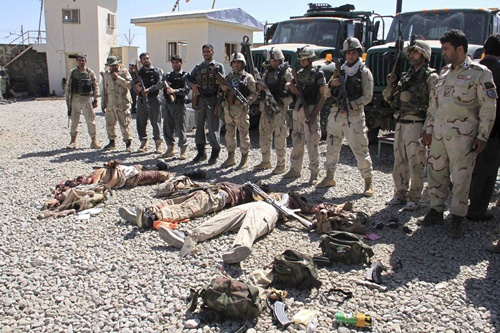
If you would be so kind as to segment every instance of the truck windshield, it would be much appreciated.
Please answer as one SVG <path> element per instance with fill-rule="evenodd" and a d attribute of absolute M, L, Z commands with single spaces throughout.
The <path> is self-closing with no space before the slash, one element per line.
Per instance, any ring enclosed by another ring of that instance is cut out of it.
<path fill-rule="evenodd" d="M 442 35 L 447 31 L 451 29 L 459 29 L 463 31 L 467 37 L 469 44 L 473 44 L 482 45 L 487 37 L 488 26 L 489 22 L 487 13 L 482 11 L 465 11 L 461 12 L 451 11 L 443 11 L 441 12 L 428 12 L 401 14 L 394 19 L 391 25 L 387 38 L 387 42 L 393 42 L 397 40 L 398 36 L 398 25 L 401 19 L 402 36 L 405 40 L 409 40 L 411 35 L 415 34 L 419 38 L 427 40 L 439 40 Z"/>
<path fill-rule="evenodd" d="M 273 44 L 293 43 L 306 44 L 312 44 L 320 46 L 335 47 L 339 30 L 339 22 L 335 20 L 316 20 L 296 20 L 280 22 L 277 27 L 271 42 Z"/>

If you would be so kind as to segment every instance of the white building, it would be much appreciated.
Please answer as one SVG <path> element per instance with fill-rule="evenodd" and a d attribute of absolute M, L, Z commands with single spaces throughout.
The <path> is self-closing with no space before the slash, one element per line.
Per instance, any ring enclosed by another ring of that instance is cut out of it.
<path fill-rule="evenodd" d="M 34 49 L 39 52 L 45 52 L 47 56 L 47 61 L 50 91 L 54 90 L 60 96 L 63 92 L 61 82 L 71 68 L 76 66 L 75 54 L 82 53 L 87 54 L 88 58 L 87 66 L 93 70 L 98 76 L 100 71 L 104 69 L 106 60 L 112 48 L 118 46 L 118 33 L 116 16 L 117 8 L 117 0 L 44 0 L 44 8 L 47 44 L 34 45 Z M 120 53 L 129 54 L 129 51 Z"/>
<path fill-rule="evenodd" d="M 215 60 L 223 64 L 227 73 L 230 69 L 229 60 L 230 54 L 240 50 L 240 45 L 245 35 L 249 37 L 249 42 L 253 41 L 253 32 L 262 30 L 264 25 L 238 7 L 231 9 L 218 9 L 199 11 L 175 12 L 131 19 L 131 23 L 146 28 L 147 50 L 151 57 L 153 65 L 167 71 L 171 71 L 170 59 L 171 55 L 179 54 L 183 59 L 184 69 L 190 71 L 194 66 L 202 61 L 202 45 L 209 43 L 213 45 L 215 54 L 214 55 Z"/>

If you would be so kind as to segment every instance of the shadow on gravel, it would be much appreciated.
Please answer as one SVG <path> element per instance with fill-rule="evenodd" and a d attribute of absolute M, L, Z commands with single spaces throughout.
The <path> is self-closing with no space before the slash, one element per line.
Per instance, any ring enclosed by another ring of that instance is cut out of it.
<path fill-rule="evenodd" d="M 55 156 L 61 154 L 70 152 L 68 149 L 64 148 L 54 150 L 50 151 L 44 151 L 32 152 L 20 155 L 18 159 L 23 159 L 35 157 L 48 157 Z"/>
<path fill-rule="evenodd" d="M 467 299 L 477 307 L 483 307 L 489 310 L 491 314 L 490 316 L 491 320 L 490 321 L 494 326 L 497 332 L 500 332 L 500 322 L 499 318 L 500 314 L 500 305 L 499 301 L 500 297 L 500 255 L 496 254 L 492 254 L 485 251 L 484 254 L 484 259 L 489 261 L 486 277 L 482 278 L 472 278 L 465 281 L 464 286 Z M 478 244 L 479 248 L 483 248 L 487 243 Z"/>

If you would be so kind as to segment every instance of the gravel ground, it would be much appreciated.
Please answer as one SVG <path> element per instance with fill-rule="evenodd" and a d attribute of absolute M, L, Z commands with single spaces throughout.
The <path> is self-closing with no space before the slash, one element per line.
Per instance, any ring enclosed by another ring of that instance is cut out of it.
<path fill-rule="evenodd" d="M 90 140 L 84 123 L 80 124 L 79 149 L 70 152 L 64 148 L 69 142 L 64 102 L 60 100 L 18 102 L 0 106 L 0 226 L 0 324 L 1 332 L 234 332 L 242 323 L 238 321 L 202 323 L 197 327 L 190 326 L 200 313 L 187 313 L 185 301 L 191 288 L 199 288 L 213 278 L 221 266 L 233 277 L 246 279 L 249 273 L 271 262 L 275 255 L 291 248 L 311 255 L 319 253 L 319 235 L 307 233 L 299 223 L 280 224 L 272 233 L 255 244 L 253 254 L 240 265 L 223 265 L 220 254 L 231 247 L 234 235 L 223 235 L 198 245 L 199 252 L 185 259 L 179 258 L 177 250 L 165 245 L 155 231 L 142 231 L 120 219 L 117 212 L 120 206 L 146 206 L 157 200 L 152 186 L 117 190 L 103 212 L 87 221 L 76 220 L 74 216 L 38 221 L 36 217 L 52 186 L 63 180 L 90 173 L 92 167 L 112 158 L 122 159 L 129 163 L 156 163 L 155 154 L 127 154 L 121 141 L 118 150 L 108 153 L 89 149 Z M 496 212 L 496 221 L 470 222 L 466 236 L 458 241 L 447 237 L 448 224 L 420 229 L 415 223 L 428 209 L 427 197 L 418 211 L 398 213 L 398 209 L 383 205 L 392 195 L 392 146 L 382 145 L 382 157 L 377 161 L 377 145 L 369 147 L 374 161 L 374 182 L 376 193 L 371 199 L 362 197 L 363 183 L 349 148 L 344 146 L 334 188 L 316 190 L 307 183 L 309 172 L 305 167 L 302 180 L 284 180 L 265 171 L 255 173 L 250 169 L 239 171 L 218 168 L 227 155 L 224 149 L 216 166 L 201 165 L 214 181 L 230 180 L 236 182 L 263 179 L 272 183 L 281 191 L 294 190 L 304 194 L 312 203 L 354 201 L 355 208 L 369 212 L 372 225 L 397 219 L 412 230 L 408 235 L 399 228 L 372 229 L 382 238 L 376 241 L 367 241 L 375 251 L 374 261 L 381 261 L 388 269 L 382 276 L 388 290 L 384 292 L 356 284 L 355 279 L 363 279 L 366 269 L 363 265 L 337 265 L 319 270 L 323 286 L 317 291 L 305 292 L 290 290 L 287 313 L 290 318 L 302 308 L 315 309 L 318 317 L 318 332 L 354 332 L 358 330 L 337 326 L 333 319 L 336 311 L 368 313 L 374 318 L 373 332 L 493 332 L 500 330 L 499 277 L 500 257 L 484 252 L 484 246 L 498 237 L 497 223 L 500 213 Z M 353 291 L 354 297 L 342 303 L 320 297 L 333 286 Z M 280 331 L 265 310 L 252 331 L 263 332 Z M 107 143 L 103 114 L 97 113 L 98 138 L 102 145 Z M 190 162 L 172 159 L 168 161 L 174 171 L 194 170 Z M 251 161 L 260 162 L 257 133 L 252 132 Z M 190 159 L 195 155 L 194 133 L 189 133 Z M 203 221 L 198 219 L 180 226 L 187 231 Z M 320 148 L 323 161 L 327 146 L 321 141 Z M 302 327 L 288 327 L 292 332 Z M 137 139 L 132 146 L 139 148 Z"/>

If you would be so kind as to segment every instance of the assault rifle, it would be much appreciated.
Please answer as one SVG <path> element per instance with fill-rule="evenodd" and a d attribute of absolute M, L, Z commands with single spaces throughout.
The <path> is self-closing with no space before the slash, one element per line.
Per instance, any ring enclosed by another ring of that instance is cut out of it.
<path fill-rule="evenodd" d="M 146 89 L 142 78 L 139 74 L 138 70 L 137 61 L 136 63 L 133 67 L 133 70 L 138 80 L 142 90 L 141 93 L 141 98 L 145 101 L 146 109 L 149 113 L 149 111 L 151 107 L 150 105 L 148 96 L 144 92 Z"/>
<path fill-rule="evenodd" d="M 238 101 L 247 108 L 249 108 L 249 104 L 248 101 L 233 83 L 228 80 L 219 72 L 217 72 L 216 75 L 217 80 L 223 85 L 229 88 L 230 90 Z"/>
<path fill-rule="evenodd" d="M 247 181 L 244 185 L 251 187 L 252 191 L 257 195 L 261 197 L 264 201 L 273 206 L 276 210 L 282 214 L 287 218 L 292 218 L 296 220 L 306 227 L 307 229 L 311 230 L 314 226 L 312 222 L 304 217 L 300 216 L 293 210 L 289 208 L 284 204 L 279 202 L 273 198 L 265 192 L 257 185 Z M 285 194 L 286 198 L 289 195 Z"/>
<path fill-rule="evenodd" d="M 265 105 L 266 105 L 271 109 L 273 114 L 279 114 L 281 111 L 279 106 L 277 102 L 271 92 L 258 72 L 257 72 L 255 76 L 256 82 L 263 87 L 265 95 L 264 100 Z"/>
<path fill-rule="evenodd" d="M 347 118 L 348 127 L 350 127 L 350 123 L 351 124 L 349 115 L 350 115 L 351 108 L 347 91 L 346 86 L 346 74 L 342 75 L 341 74 L 341 64 L 339 59 L 334 60 L 334 61 L 336 68 L 336 74 L 335 76 L 339 78 L 340 82 L 340 86 L 336 88 L 338 92 L 337 97 L 337 104 L 346 112 Z"/>

